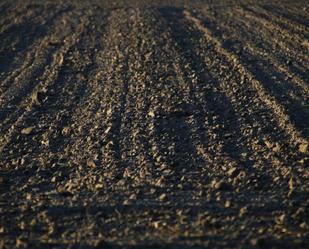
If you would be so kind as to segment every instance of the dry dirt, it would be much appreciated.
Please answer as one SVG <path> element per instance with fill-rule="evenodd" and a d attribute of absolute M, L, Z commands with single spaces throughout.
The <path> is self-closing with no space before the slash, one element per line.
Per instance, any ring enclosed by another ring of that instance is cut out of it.
<path fill-rule="evenodd" d="M 309 128 L 309 1 L 301 1 L 190 1 L 185 7 L 182 1 L 18 1 L 1 0 L 0 8 L 0 248 L 242 248 L 309 248 L 309 169 L 308 150 Z"/>

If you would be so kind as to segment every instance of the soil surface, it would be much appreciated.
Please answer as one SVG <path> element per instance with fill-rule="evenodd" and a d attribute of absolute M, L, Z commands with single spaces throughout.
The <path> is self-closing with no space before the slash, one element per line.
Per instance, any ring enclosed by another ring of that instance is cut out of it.
<path fill-rule="evenodd" d="M 309 248 L 309 157 L 308 153 L 309 123 L 309 1 L 304 1 L 153 1 L 65 1 L 1 0 L 0 8 L 0 248 L 247 248 Z"/>

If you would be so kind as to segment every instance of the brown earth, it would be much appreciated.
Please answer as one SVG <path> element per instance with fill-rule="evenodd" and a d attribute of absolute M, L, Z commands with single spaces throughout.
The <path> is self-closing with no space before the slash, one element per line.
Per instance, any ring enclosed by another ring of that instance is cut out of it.
<path fill-rule="evenodd" d="M 309 121 L 309 1 L 191 1 L 185 6 L 182 1 L 31 1 L 7 1 L 0 2 L 0 248 L 309 248 L 309 162 L 308 157 Z"/>

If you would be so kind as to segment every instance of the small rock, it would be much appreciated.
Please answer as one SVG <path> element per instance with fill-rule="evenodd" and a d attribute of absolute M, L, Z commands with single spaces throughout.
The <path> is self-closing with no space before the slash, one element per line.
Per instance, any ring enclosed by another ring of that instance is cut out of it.
<path fill-rule="evenodd" d="M 19 248 L 24 248 L 28 247 L 28 244 L 24 238 L 17 238 L 16 241 L 16 247 Z"/>
<path fill-rule="evenodd" d="M 42 140 L 41 143 L 43 145 L 47 147 L 49 146 L 49 141 L 47 138 L 46 140 Z"/>
<path fill-rule="evenodd" d="M 153 227 L 156 229 L 158 229 L 160 226 L 160 221 L 155 221 L 153 222 L 152 223 Z"/>
<path fill-rule="evenodd" d="M 56 176 L 54 176 L 51 178 L 51 182 L 55 183 L 57 179 Z"/>
<path fill-rule="evenodd" d="M 239 216 L 242 216 L 248 212 L 248 208 L 247 207 L 244 207 L 240 208 L 239 212 Z"/>
<path fill-rule="evenodd" d="M 305 229 L 307 228 L 307 223 L 306 222 L 302 222 L 299 226 L 300 228 Z"/>
<path fill-rule="evenodd" d="M 112 127 L 110 126 L 103 132 L 106 134 L 107 134 L 111 131 Z"/>
<path fill-rule="evenodd" d="M 255 247 L 261 247 L 265 246 L 265 239 L 263 238 L 255 238 L 250 240 L 250 244 Z"/>
<path fill-rule="evenodd" d="M 27 135 L 31 134 L 35 127 L 33 126 L 25 128 L 24 127 L 21 131 L 21 134 Z"/>
<path fill-rule="evenodd" d="M 245 153 L 241 153 L 241 155 L 244 159 L 245 158 L 248 156 L 248 153 L 244 152 Z"/>
<path fill-rule="evenodd" d="M 70 127 L 64 127 L 62 130 L 62 135 L 68 135 L 70 130 Z"/>
<path fill-rule="evenodd" d="M 148 61 L 151 57 L 153 53 L 151 50 L 150 52 L 146 53 L 145 56 L 146 61 Z"/>
<path fill-rule="evenodd" d="M 214 180 L 211 185 L 213 186 L 211 187 L 217 190 L 229 190 L 231 189 L 231 185 L 224 181 L 223 180 L 219 181 Z"/>
<path fill-rule="evenodd" d="M 95 184 L 95 189 L 98 189 L 96 190 L 101 189 L 105 186 L 104 185 L 100 183 L 96 183 L 98 184 Z"/>
<path fill-rule="evenodd" d="M 93 160 L 88 160 L 87 162 L 87 166 L 91 168 L 96 168 L 97 166 L 96 162 Z"/>
<path fill-rule="evenodd" d="M 277 224 L 283 224 L 286 218 L 287 217 L 283 214 L 277 217 L 276 218 L 275 220 Z"/>
<path fill-rule="evenodd" d="M 129 199 L 132 200 L 137 200 L 137 195 L 135 194 L 131 194 L 133 195 L 130 195 Z"/>
<path fill-rule="evenodd" d="M 231 207 L 231 202 L 228 200 L 226 201 L 224 206 L 226 207 L 224 208 L 228 208 Z"/>
<path fill-rule="evenodd" d="M 258 244 L 258 240 L 256 237 L 255 239 L 251 239 L 250 242 L 251 245 L 253 246 L 257 246 Z"/>
<path fill-rule="evenodd" d="M 264 140 L 264 142 L 267 148 L 271 149 L 271 147 L 272 149 L 274 145 L 273 144 L 273 143 L 267 140 Z"/>
<path fill-rule="evenodd" d="M 112 110 L 113 109 L 109 108 L 106 113 L 108 117 L 109 116 L 112 114 Z"/>
<path fill-rule="evenodd" d="M 26 196 L 26 200 L 30 201 L 32 199 L 32 195 L 29 193 L 27 193 Z"/>
<path fill-rule="evenodd" d="M 51 40 L 47 43 L 51 46 L 60 46 L 64 43 L 62 41 L 58 40 Z"/>
<path fill-rule="evenodd" d="M 272 150 L 275 152 L 280 152 L 281 148 L 281 147 L 277 142 L 275 146 L 275 148 L 274 146 Z"/>
<path fill-rule="evenodd" d="M 160 194 L 159 200 L 162 201 L 166 201 L 167 199 L 167 195 L 166 194 L 162 194 L 161 196 Z"/>
<path fill-rule="evenodd" d="M 153 117 L 155 117 L 155 115 L 154 111 L 149 111 L 148 114 L 148 116 Z"/>
<path fill-rule="evenodd" d="M 304 144 L 300 144 L 299 147 L 299 152 L 303 153 L 307 153 L 308 149 L 308 143 L 302 143 Z"/>
<path fill-rule="evenodd" d="M 31 96 L 31 102 L 35 104 L 40 104 L 38 96 L 38 92 L 33 92 Z"/>
<path fill-rule="evenodd" d="M 131 204 L 131 200 L 127 199 L 123 201 L 123 205 L 130 205 Z"/>
<path fill-rule="evenodd" d="M 294 183 L 293 178 L 290 178 L 289 182 L 288 183 L 290 192 L 291 191 L 295 190 L 294 189 Z"/>
<path fill-rule="evenodd" d="M 234 176 L 237 171 L 237 168 L 236 167 L 232 167 L 232 168 L 228 170 L 228 173 L 227 171 L 228 176 Z"/>

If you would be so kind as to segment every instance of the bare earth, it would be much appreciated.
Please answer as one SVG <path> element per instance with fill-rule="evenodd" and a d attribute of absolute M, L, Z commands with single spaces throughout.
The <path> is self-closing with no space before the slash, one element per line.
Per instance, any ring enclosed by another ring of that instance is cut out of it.
<path fill-rule="evenodd" d="M 304 1 L 205 1 L 190 1 L 185 7 L 182 1 L 90 1 L 67 1 L 1 0 L 0 5 L 0 248 L 245 248 L 309 248 L 309 157 L 308 153 L 309 123 L 309 1 Z"/>

